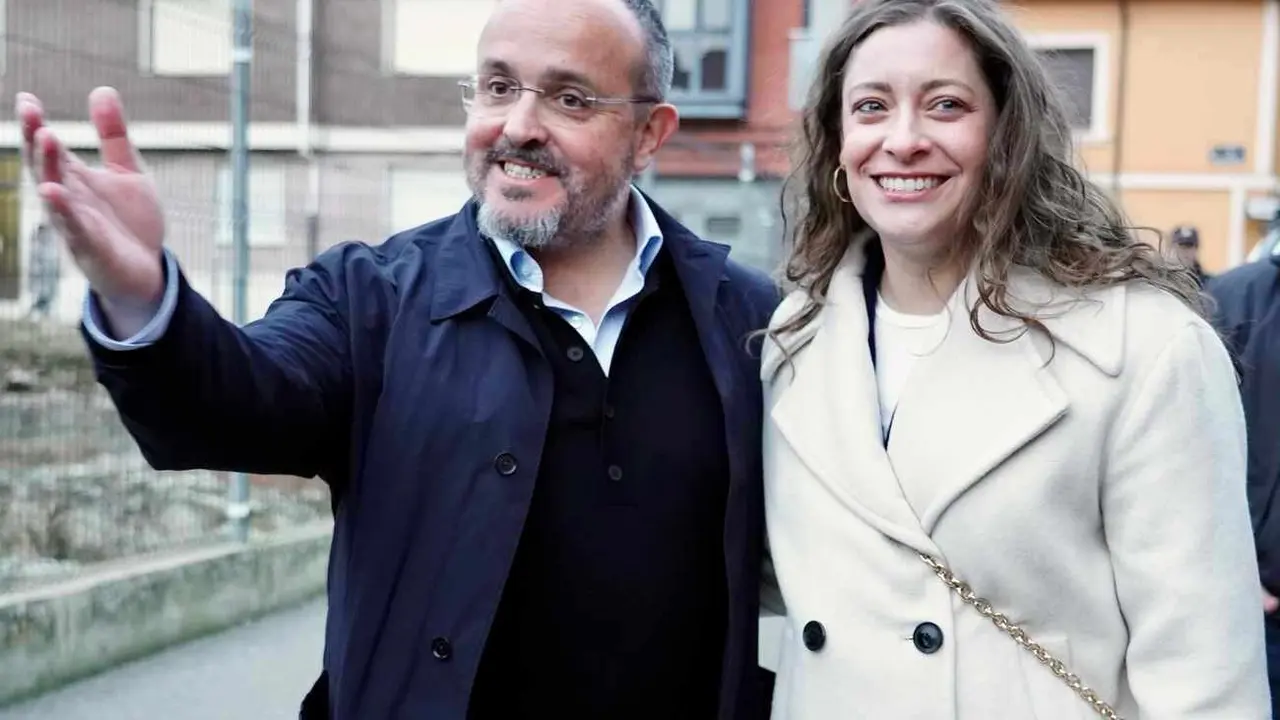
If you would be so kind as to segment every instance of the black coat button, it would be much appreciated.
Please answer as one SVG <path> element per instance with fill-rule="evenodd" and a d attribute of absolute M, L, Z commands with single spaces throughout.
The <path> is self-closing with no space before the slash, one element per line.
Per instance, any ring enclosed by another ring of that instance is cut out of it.
<path fill-rule="evenodd" d="M 603 416 L 607 419 L 611 420 L 615 418 L 616 414 L 615 408 L 611 405 L 606 404 L 603 409 Z"/>
<path fill-rule="evenodd" d="M 621 481 L 623 474 L 622 469 L 616 465 L 610 465 L 607 471 L 609 478 L 614 481 Z"/>
<path fill-rule="evenodd" d="M 811 651 L 816 652 L 820 650 L 825 644 L 826 637 L 825 630 L 822 624 L 817 621 L 809 621 L 804 627 L 802 631 L 802 637 L 805 647 Z"/>
<path fill-rule="evenodd" d="M 499 474 L 505 476 L 509 476 L 515 473 L 518 467 L 518 463 L 513 455 L 504 452 L 498 455 L 494 461 L 494 467 Z"/>
<path fill-rule="evenodd" d="M 431 648 L 432 654 L 437 660 L 446 661 L 450 659 L 452 655 L 452 646 L 448 639 L 441 637 L 436 637 L 431 642 Z"/>
<path fill-rule="evenodd" d="M 566 353 L 568 359 L 573 362 L 578 362 L 582 360 L 584 356 L 584 352 L 582 348 L 578 346 L 571 346 Z"/>
<path fill-rule="evenodd" d="M 918 625 L 913 632 L 912 640 L 917 650 L 924 654 L 932 654 L 936 652 L 943 646 L 944 636 L 940 627 L 931 622 L 925 622 Z"/>

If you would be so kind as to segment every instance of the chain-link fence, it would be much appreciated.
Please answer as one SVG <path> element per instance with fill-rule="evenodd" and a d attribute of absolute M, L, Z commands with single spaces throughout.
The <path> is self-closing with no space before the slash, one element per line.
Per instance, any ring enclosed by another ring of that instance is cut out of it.
<path fill-rule="evenodd" d="M 43 226 L 44 215 L 19 154 L 15 122 L 0 123 L 0 592 L 72 575 L 90 566 L 227 539 L 230 474 L 213 472 L 155 472 L 147 466 L 94 375 L 78 325 L 87 286 L 57 234 Z M 250 319 L 260 316 L 283 288 L 284 274 L 340 240 L 378 241 L 389 233 L 454 211 L 465 196 L 458 151 L 403 128 L 403 120 L 358 95 L 387 80 L 376 34 L 367 42 L 342 34 L 344 3 L 318 2 L 307 75 L 300 72 L 303 55 L 295 0 L 259 0 L 255 5 L 249 197 L 251 264 L 246 281 Z M 234 293 L 230 211 L 230 13 L 226 0 L 35 0 L 0 4 L 3 38 L 0 86 L 8 98 L 21 89 L 40 96 L 52 128 L 83 159 L 94 164 L 96 141 L 87 117 L 86 96 L 97 85 L 117 86 L 124 98 L 133 138 L 156 182 L 166 211 L 166 240 L 192 285 L 231 318 Z M 250 480 L 251 528 L 257 533 L 328 518 L 329 493 L 320 480 L 253 476 Z M 363 108 L 366 117 L 347 118 L 344 143 L 318 148 L 304 122 L 326 113 L 321 107 L 303 108 L 299 84 L 345 95 L 335 106 Z M 446 188 L 437 202 L 413 202 L 414 194 L 433 182 Z M 453 80 L 432 80 L 431 87 L 449 87 L 447 114 L 460 117 Z"/>

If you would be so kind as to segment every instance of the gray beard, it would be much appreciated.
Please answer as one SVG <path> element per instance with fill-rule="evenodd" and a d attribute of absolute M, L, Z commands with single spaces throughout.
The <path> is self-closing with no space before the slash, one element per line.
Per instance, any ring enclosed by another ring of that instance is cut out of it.
<path fill-rule="evenodd" d="M 527 250 L 538 250 L 588 246 L 601 240 L 612 211 L 620 202 L 624 207 L 630 196 L 628 182 L 617 197 L 602 201 L 591 202 L 589 207 L 574 208 L 577 212 L 567 213 L 562 210 L 555 210 L 530 219 L 515 220 L 502 214 L 480 199 L 477 215 L 477 225 L 481 233 L 490 237 L 511 242 Z"/>
<path fill-rule="evenodd" d="M 554 245 L 560 230 L 562 213 L 557 211 L 538 216 L 530 221 L 515 222 L 510 218 L 500 215 L 488 204 L 480 201 L 477 217 L 477 224 L 481 233 L 490 237 L 508 241 L 528 250 L 537 250 L 546 248 Z"/>

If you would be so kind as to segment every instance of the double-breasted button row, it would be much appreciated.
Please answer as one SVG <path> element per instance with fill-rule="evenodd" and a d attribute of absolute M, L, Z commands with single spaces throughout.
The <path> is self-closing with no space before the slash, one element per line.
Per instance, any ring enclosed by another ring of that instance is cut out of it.
<path fill-rule="evenodd" d="M 912 641 L 916 649 L 923 654 L 932 654 L 940 650 L 944 642 L 944 634 L 939 626 L 931 622 L 923 622 L 916 626 L 912 635 Z M 824 647 L 827 639 L 825 628 L 820 622 L 814 620 L 806 623 L 802 630 L 802 640 L 806 648 L 813 652 L 817 652 Z"/>

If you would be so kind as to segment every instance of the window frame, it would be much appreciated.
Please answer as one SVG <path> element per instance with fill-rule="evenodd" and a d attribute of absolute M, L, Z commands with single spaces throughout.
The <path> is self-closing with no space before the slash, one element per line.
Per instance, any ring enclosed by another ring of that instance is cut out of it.
<path fill-rule="evenodd" d="M 1091 51 L 1093 56 L 1092 98 L 1093 103 L 1089 127 L 1072 129 L 1077 141 L 1084 144 L 1098 144 L 1111 142 L 1110 115 L 1112 88 L 1112 66 L 1110 54 L 1110 36 L 1101 32 L 1081 32 L 1077 33 L 1033 33 L 1025 35 L 1028 44 L 1035 52 L 1069 51 Z"/>
<path fill-rule="evenodd" d="M 709 38 L 728 40 L 723 44 L 726 52 L 725 87 L 721 90 L 706 90 L 701 87 L 700 51 L 687 58 L 692 64 L 685 68 L 697 85 L 689 89 L 672 88 L 669 100 L 678 107 L 683 117 L 710 119 L 741 119 L 745 117 L 750 68 L 751 0 L 728 0 L 729 25 L 723 28 L 703 27 L 703 0 L 690 0 L 695 3 L 694 14 L 695 26 L 691 29 L 667 30 L 673 47 L 679 57 L 681 49 L 687 51 L 705 44 Z M 660 2 L 658 9 L 666 19 L 666 2 Z"/>
<path fill-rule="evenodd" d="M 468 57 L 467 61 L 455 67 L 438 69 L 423 70 L 402 68 L 397 61 L 398 50 L 397 31 L 400 25 L 396 20 L 399 4 L 406 0 L 380 0 L 381 25 L 380 30 L 380 61 L 383 74 L 392 77 L 418 78 L 429 77 L 461 77 L 470 74 L 474 69 L 474 56 Z"/>
<path fill-rule="evenodd" d="M 140 72 L 145 75 L 160 77 L 229 77 L 234 66 L 231 49 L 235 39 L 235 33 L 232 3 L 226 0 L 216 0 L 227 4 L 227 50 L 225 68 L 217 70 L 211 68 L 172 70 L 160 67 L 156 61 L 156 3 L 174 2 L 180 4 L 182 0 L 139 0 L 138 13 L 138 58 Z"/>

